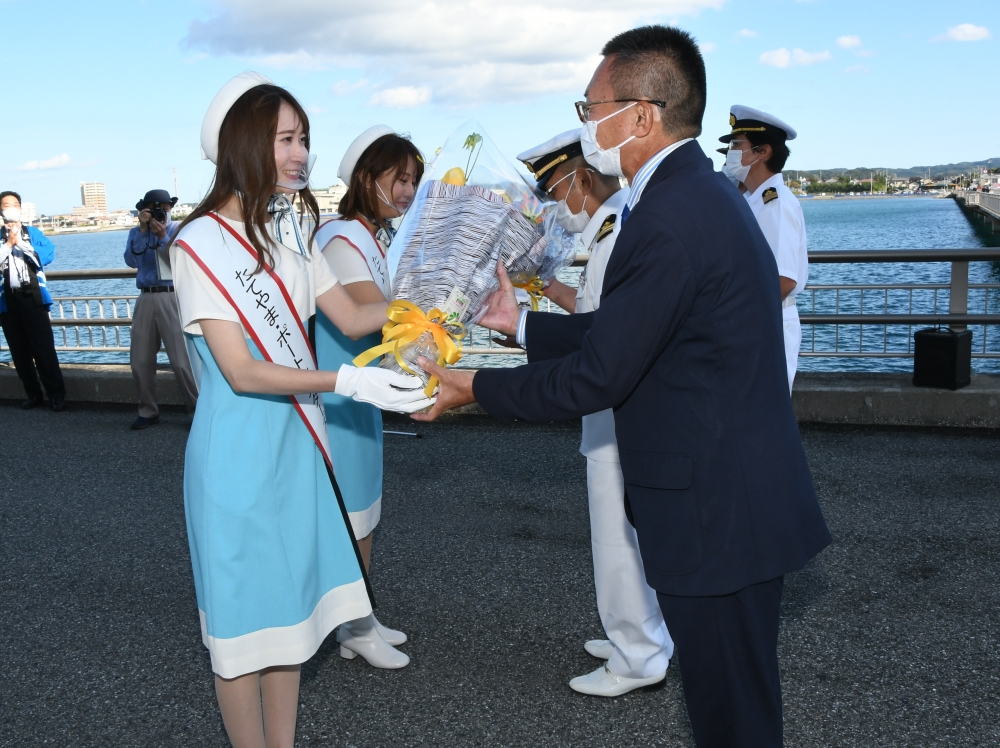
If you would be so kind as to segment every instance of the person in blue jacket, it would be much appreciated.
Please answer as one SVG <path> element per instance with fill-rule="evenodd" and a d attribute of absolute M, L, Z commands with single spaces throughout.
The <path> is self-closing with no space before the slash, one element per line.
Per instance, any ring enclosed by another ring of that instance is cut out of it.
<path fill-rule="evenodd" d="M 17 373 L 28 395 L 21 408 L 33 409 L 43 401 L 43 386 L 53 411 L 65 410 L 65 386 L 55 349 L 54 339 L 48 311 L 53 299 L 48 291 L 43 268 L 54 260 L 54 245 L 39 229 L 21 224 L 21 198 L 17 192 L 5 191 L 0 194 L 0 210 L 3 216 L 3 225 L 0 229 L 0 270 L 3 274 L 0 289 L 0 324 Z"/>

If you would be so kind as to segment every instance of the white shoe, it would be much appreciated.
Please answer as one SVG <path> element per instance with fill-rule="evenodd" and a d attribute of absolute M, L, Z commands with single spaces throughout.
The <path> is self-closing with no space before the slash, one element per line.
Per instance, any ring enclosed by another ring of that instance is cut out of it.
<path fill-rule="evenodd" d="M 574 691 L 589 695 L 608 697 L 616 697 L 637 689 L 658 684 L 665 679 L 666 672 L 647 678 L 628 678 L 616 675 L 609 670 L 606 665 L 589 674 L 572 679 L 569 684 Z"/>
<path fill-rule="evenodd" d="M 395 647 L 404 644 L 407 640 L 407 635 L 403 632 L 389 628 L 380 623 L 372 614 L 376 629 L 388 645 Z"/>
<path fill-rule="evenodd" d="M 598 659 L 609 660 L 615 651 L 615 645 L 609 640 L 602 640 L 590 640 L 585 643 L 584 648 L 589 654 Z"/>
<path fill-rule="evenodd" d="M 360 654 L 373 667 L 384 669 L 399 669 L 409 664 L 409 657 L 404 653 L 400 652 L 387 643 L 379 633 L 375 625 L 373 615 L 341 624 L 337 633 L 337 640 L 340 644 L 340 656 L 346 659 L 353 659 Z"/>

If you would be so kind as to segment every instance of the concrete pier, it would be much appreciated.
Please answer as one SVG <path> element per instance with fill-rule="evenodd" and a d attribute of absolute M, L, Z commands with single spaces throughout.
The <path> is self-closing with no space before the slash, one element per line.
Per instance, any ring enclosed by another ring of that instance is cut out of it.
<path fill-rule="evenodd" d="M 579 454 L 580 424 L 500 424 L 484 418 L 454 418 L 428 426 L 391 416 L 387 429 L 419 432 L 423 439 L 386 435 L 384 514 L 374 542 L 372 577 L 380 621 L 408 632 L 411 664 L 401 671 L 377 671 L 359 659 L 344 661 L 330 638 L 303 667 L 296 745 L 304 748 L 408 746 L 693 747 L 681 689 L 682 652 L 674 655 L 663 687 L 610 700 L 571 692 L 568 680 L 601 666 L 582 649 L 585 641 L 602 635 L 594 598 L 584 460 Z M 122 405 L 82 405 L 63 413 L 0 404 L 6 434 L 0 465 L 0 746 L 228 747 L 216 704 L 209 658 L 201 640 L 183 511 L 182 474 L 188 420 L 174 411 L 146 431 L 131 432 Z M 779 646 L 787 746 L 1000 746 L 1000 602 L 999 451 L 997 431 L 803 425 L 802 434 L 821 505 L 834 536 L 834 544 L 785 581 Z"/>
<path fill-rule="evenodd" d="M 970 386 L 956 392 L 914 387 L 910 373 L 821 373 L 799 372 L 793 393 L 793 403 L 800 422 L 837 424 L 985 428 L 1000 428 L 1000 375 L 974 374 Z M 63 366 L 68 402 L 129 404 L 137 402 L 129 366 L 68 364 Z M 183 401 L 172 372 L 164 366 L 156 375 L 159 403 L 166 406 L 183 406 Z M 0 400 L 22 400 L 25 394 L 12 366 L 0 365 Z M 464 414 L 483 413 L 477 405 L 461 409 Z"/>

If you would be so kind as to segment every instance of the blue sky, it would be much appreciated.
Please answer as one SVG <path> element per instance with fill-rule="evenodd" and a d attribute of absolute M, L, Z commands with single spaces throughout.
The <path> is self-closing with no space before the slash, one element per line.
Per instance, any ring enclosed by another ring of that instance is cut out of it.
<path fill-rule="evenodd" d="M 10 101 L 3 121 L 0 189 L 16 189 L 44 213 L 66 212 L 79 203 L 79 181 L 105 181 L 110 208 L 129 207 L 149 188 L 172 188 L 172 169 L 176 166 L 181 201 L 197 201 L 211 180 L 212 167 L 199 159 L 199 128 L 206 106 L 226 79 L 245 69 L 256 69 L 292 91 L 310 111 L 314 152 L 318 155 L 313 185 L 331 184 L 345 147 L 362 129 L 381 122 L 408 133 L 430 155 L 462 121 L 474 116 L 509 157 L 578 124 L 571 104 L 581 97 L 602 43 L 617 32 L 647 22 L 673 23 L 693 33 L 705 50 L 709 91 L 702 146 L 714 149 L 716 137 L 726 132 L 729 106 L 738 103 L 773 112 L 799 130 L 788 168 L 883 166 L 896 168 L 999 157 L 1000 101 L 985 71 L 1000 65 L 1000 2 L 946 3 L 929 0 L 577 0 L 474 2 L 379 0 L 235 0 L 155 2 L 107 0 L 98 4 L 36 0 L 0 0 L 4 34 L 3 69 Z"/>

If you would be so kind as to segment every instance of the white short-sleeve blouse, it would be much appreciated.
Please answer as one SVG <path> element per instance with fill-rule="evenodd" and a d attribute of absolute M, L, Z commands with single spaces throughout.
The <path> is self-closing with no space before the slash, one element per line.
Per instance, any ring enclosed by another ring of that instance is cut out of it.
<path fill-rule="evenodd" d="M 184 331 L 196 335 L 203 334 L 198 320 L 213 319 L 240 322 L 239 315 L 204 272 L 184 250 L 174 244 L 169 249 L 175 289 L 179 305 L 181 325 Z M 275 272 L 284 284 L 300 318 L 304 322 L 316 312 L 316 297 L 331 289 L 339 281 L 322 254 L 312 246 L 309 257 L 304 257 L 298 252 L 269 241 L 269 248 L 272 254 Z M 247 237 L 243 222 L 222 219 L 246 241 Z M 219 245 L 237 241 L 219 225 L 217 234 Z M 212 247 L 193 247 L 210 267 Z M 213 218 L 206 216 L 197 219 L 189 225 L 205 221 L 215 223 Z M 184 239 L 183 230 L 177 238 Z"/>

